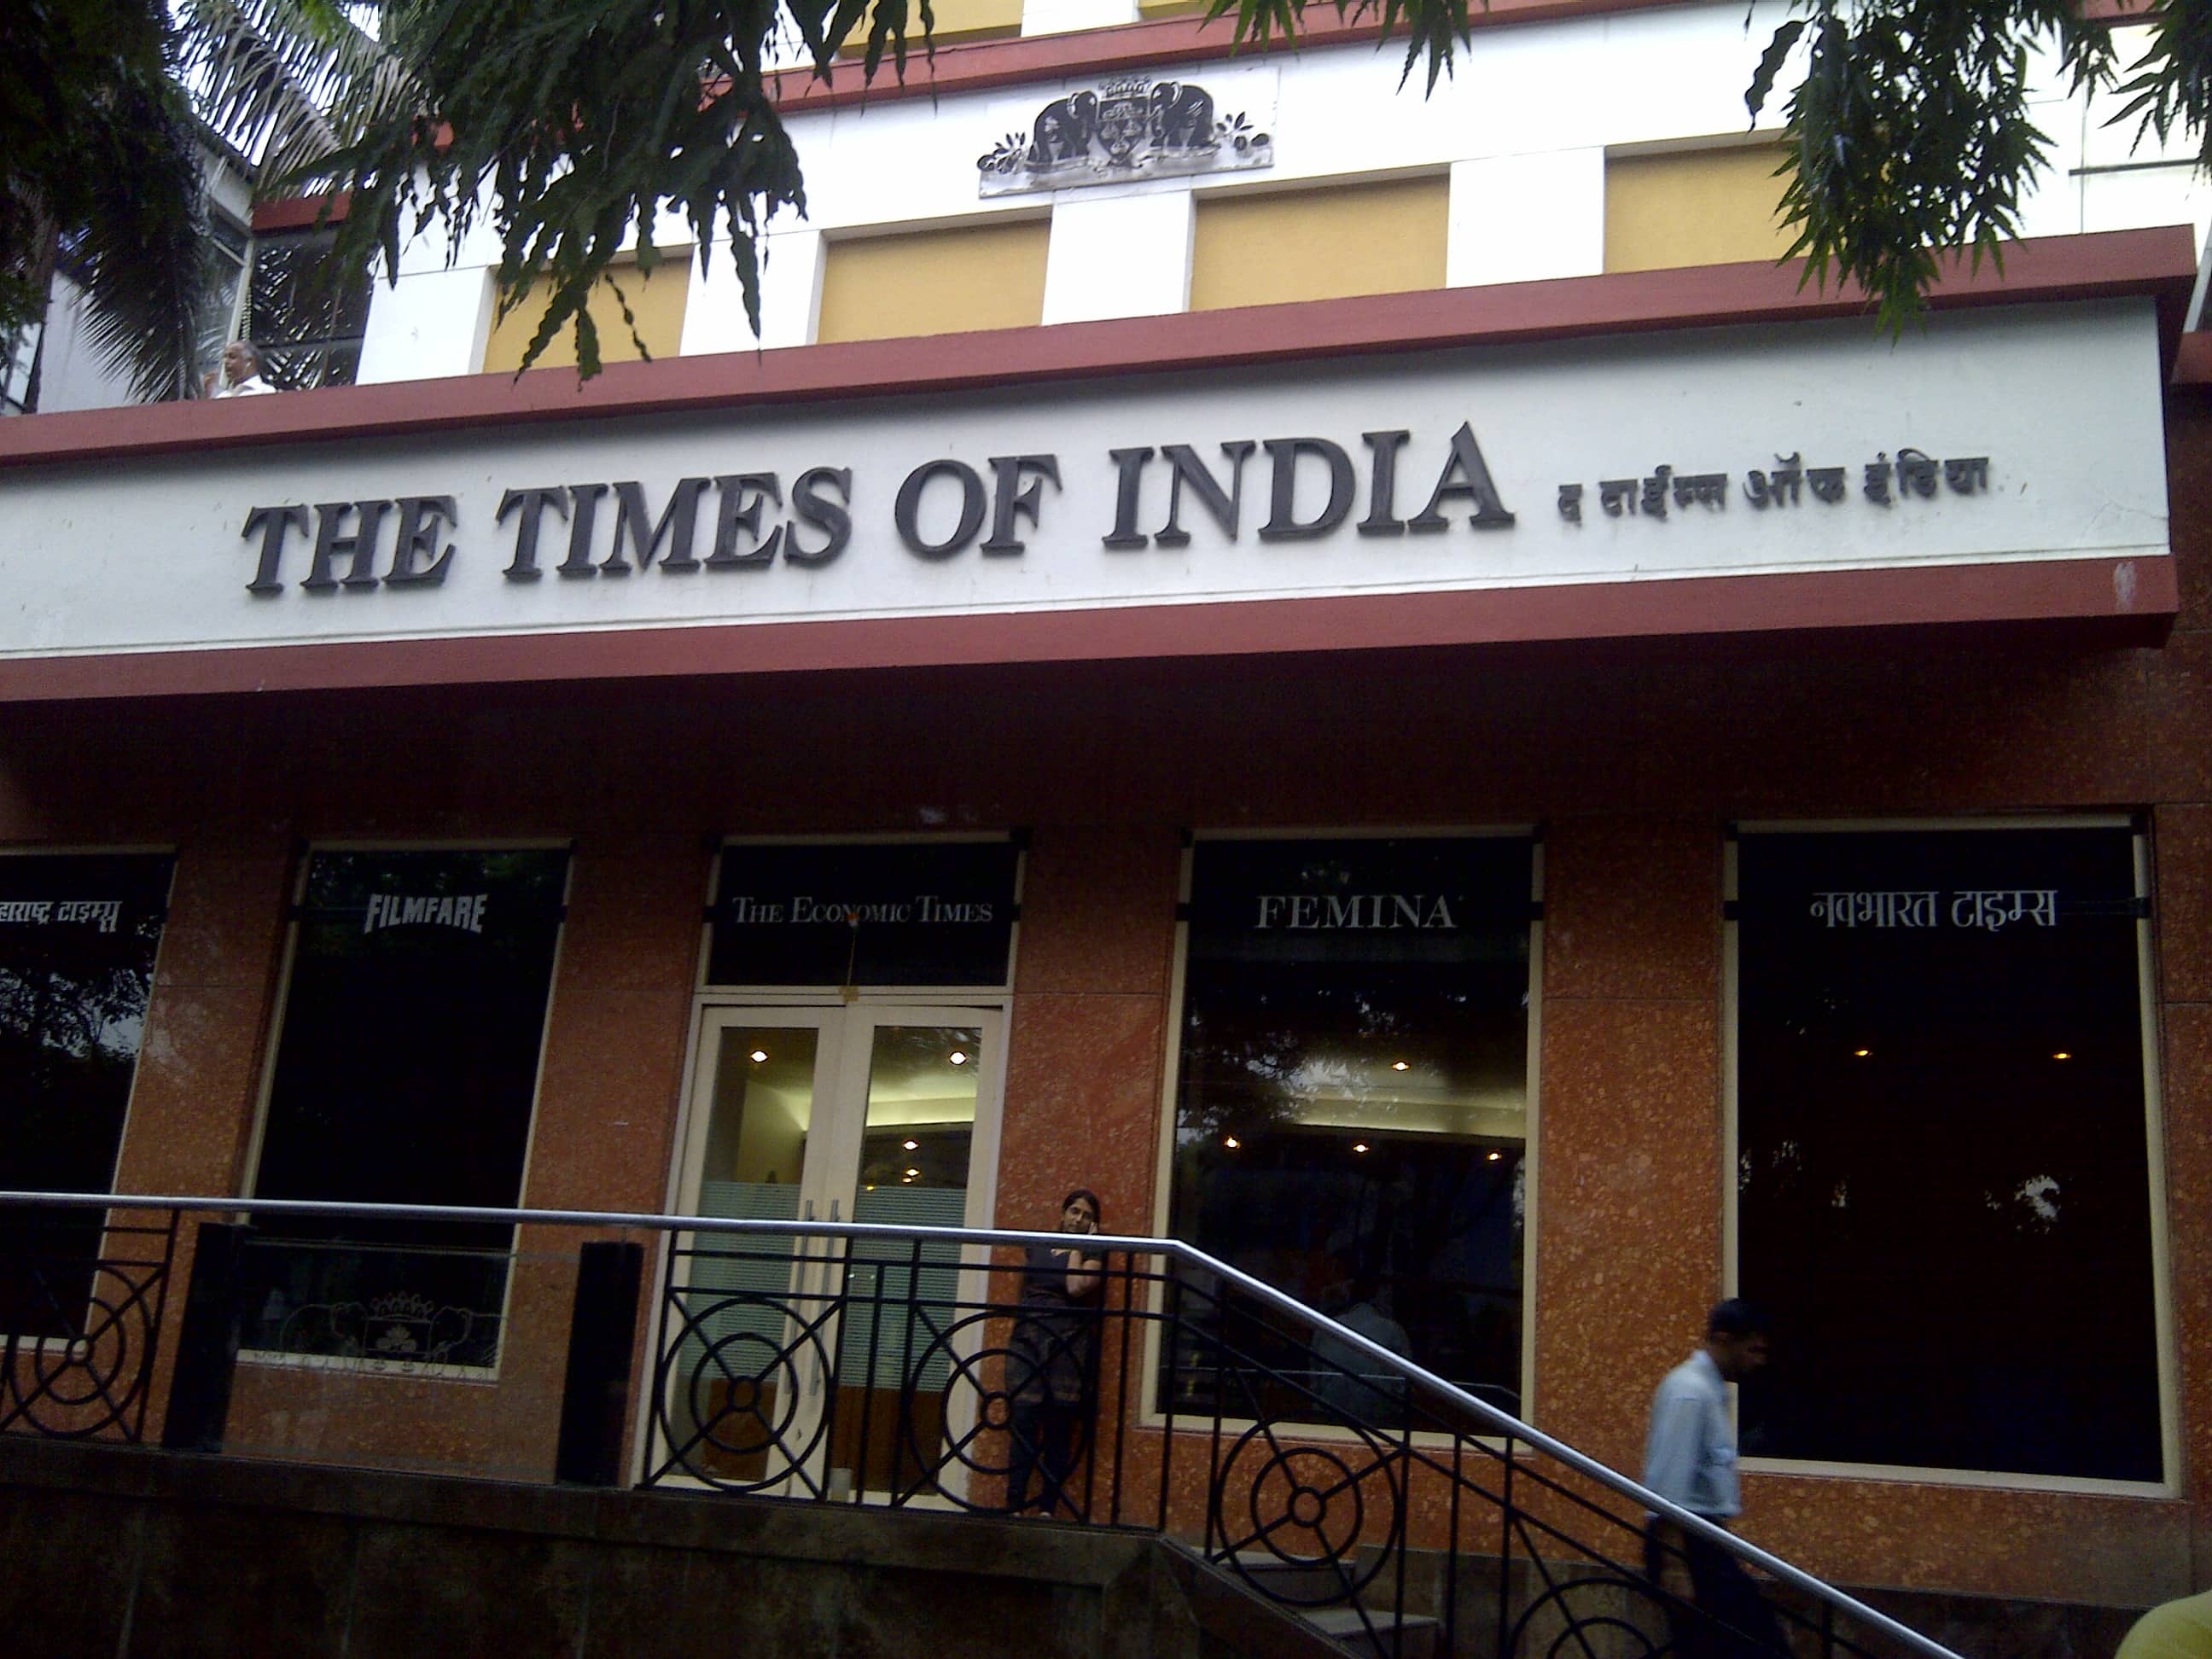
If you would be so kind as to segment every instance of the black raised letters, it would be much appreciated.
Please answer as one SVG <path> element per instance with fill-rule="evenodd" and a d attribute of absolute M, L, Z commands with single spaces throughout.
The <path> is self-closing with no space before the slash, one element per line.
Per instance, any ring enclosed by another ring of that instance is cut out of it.
<path fill-rule="evenodd" d="M 575 484 L 570 487 L 570 530 L 568 554 L 556 570 L 562 577 L 589 577 L 598 574 L 591 556 L 598 501 L 609 491 L 607 483 Z"/>
<path fill-rule="evenodd" d="M 648 525 L 649 514 L 641 485 L 634 480 L 615 484 L 618 507 L 613 547 L 600 568 L 607 575 L 627 574 L 630 568 L 623 556 L 626 540 L 635 555 L 636 568 L 641 571 L 651 564 L 664 538 L 669 544 L 662 561 L 663 570 L 694 570 L 700 567 L 692 549 L 699 497 L 709 485 L 708 477 L 684 477 L 676 484 L 657 522 Z"/>
<path fill-rule="evenodd" d="M 1225 491 L 1188 445 L 1165 445 L 1161 453 L 1172 466 L 1169 511 L 1165 526 L 1153 537 L 1156 547 L 1181 547 L 1188 545 L 1191 538 L 1180 526 L 1183 488 L 1187 481 L 1204 507 L 1231 542 L 1237 540 L 1240 516 L 1243 464 L 1256 446 L 1249 440 L 1223 443 L 1219 447 L 1230 464 L 1231 483 Z"/>
<path fill-rule="evenodd" d="M 792 510 L 798 522 L 824 532 L 823 544 L 811 549 L 802 546 L 795 523 L 785 538 L 784 556 L 787 562 L 816 568 L 837 557 L 850 539 L 852 523 L 849 507 L 852 498 L 852 473 L 849 468 L 816 467 L 802 474 L 793 483 Z M 832 501 L 823 491 L 830 485 L 836 488 L 839 499 Z"/>
<path fill-rule="evenodd" d="M 399 515 L 396 544 L 386 580 L 388 585 L 441 585 L 455 550 L 450 540 L 441 548 L 437 545 L 442 529 L 459 521 L 456 503 L 452 495 L 405 496 L 397 498 Z"/>
<path fill-rule="evenodd" d="M 541 515 L 549 506 L 565 519 L 568 514 L 568 494 L 565 487 L 507 490 L 495 516 L 495 524 L 503 524 L 512 512 L 519 512 L 514 557 L 502 574 L 509 580 L 536 580 L 543 574 L 538 564 L 538 547 Z"/>
<path fill-rule="evenodd" d="M 1412 435 L 1407 429 L 1365 432 L 1362 439 L 1372 452 L 1369 513 L 1356 527 L 1362 536 L 1404 534 L 1406 521 L 1395 517 L 1395 490 L 1398 453 Z"/>
<path fill-rule="evenodd" d="M 1258 532 L 1263 541 L 1314 538 L 1329 533 L 1349 515 L 1355 491 L 1353 467 L 1345 449 L 1330 441 L 1315 438 L 1268 440 L 1265 447 L 1272 461 L 1271 514 Z M 1327 464 L 1330 478 L 1328 499 L 1315 519 L 1301 521 L 1295 517 L 1296 472 L 1300 457 L 1316 455 Z"/>
<path fill-rule="evenodd" d="M 922 558 L 935 560 L 951 557 L 973 540 L 981 527 L 986 510 L 986 494 L 981 477 L 972 467 L 955 459 L 939 459 L 916 467 L 902 483 L 895 502 L 895 523 L 900 538 L 908 550 Z M 920 531 L 918 518 L 921 499 L 930 483 L 940 475 L 956 479 L 962 492 L 960 515 L 951 535 L 935 543 L 924 538 Z"/>
<path fill-rule="evenodd" d="M 1149 538 L 1134 526 L 1139 505 L 1143 471 L 1156 452 L 1147 447 L 1119 448 L 1109 451 L 1109 457 L 1118 471 L 1115 527 L 1102 540 L 1103 546 L 1111 550 L 1143 549 L 1148 545 Z"/>
<path fill-rule="evenodd" d="M 986 554 L 1019 554 L 1025 544 L 1013 534 L 1018 518 L 1025 518 L 1033 527 L 1038 525 L 1042 483 L 1049 482 L 1057 491 L 1061 486 L 1056 456 L 1043 454 L 991 458 L 994 483 L 991 533 L 980 550 Z"/>
<path fill-rule="evenodd" d="M 310 572 L 301 586 L 310 591 L 332 591 L 341 586 L 357 589 L 375 587 L 380 580 L 374 569 L 378 534 L 384 514 L 393 504 L 389 499 L 324 503 L 316 506 L 316 535 Z M 348 560 L 348 573 L 342 580 L 332 575 L 333 563 L 341 557 Z M 349 515 L 358 520 L 350 531 L 343 528 Z"/>
<path fill-rule="evenodd" d="M 720 496 L 714 549 L 705 562 L 713 568 L 764 568 L 772 562 L 785 532 L 781 526 L 771 528 L 763 538 L 759 524 L 764 505 L 782 506 L 781 482 L 774 472 L 720 476 L 715 481 Z M 740 534 L 753 544 L 740 551 Z"/>
<path fill-rule="evenodd" d="M 1471 499 L 1476 507 L 1468 522 L 1477 529 L 1504 528 L 1515 524 L 1515 514 L 1503 507 L 1470 424 L 1465 422 L 1451 438 L 1451 453 L 1425 509 L 1409 522 L 1409 528 L 1419 532 L 1444 530 L 1450 521 L 1439 507 L 1447 498 Z"/>
<path fill-rule="evenodd" d="M 281 592 L 280 567 L 283 543 L 288 532 L 296 528 L 303 537 L 310 528 L 309 511 L 303 504 L 281 507 L 256 507 L 251 510 L 240 532 L 241 538 L 250 538 L 259 530 L 262 540 L 254 578 L 247 584 L 247 591 L 270 595 Z"/>

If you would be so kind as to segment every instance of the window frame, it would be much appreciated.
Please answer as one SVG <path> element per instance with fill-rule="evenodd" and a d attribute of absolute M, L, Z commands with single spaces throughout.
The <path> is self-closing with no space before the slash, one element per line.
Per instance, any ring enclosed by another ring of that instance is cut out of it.
<path fill-rule="evenodd" d="M 1765 834 L 1940 833 L 2083 829 L 2125 830 L 2132 838 L 2135 892 L 2145 912 L 2136 920 L 2137 996 L 2143 1079 L 2149 1238 L 2162 1479 L 2154 1482 L 1972 1469 L 1760 1456 L 1744 1456 L 1739 1467 L 1754 1474 L 2007 1490 L 2160 1498 L 2182 1496 L 2179 1378 L 2172 1293 L 2167 1182 L 2148 823 L 2142 813 L 2120 812 L 2025 812 L 1972 816 L 1747 820 L 1729 824 L 1724 831 L 1721 1045 L 1722 1143 L 1718 1176 L 1721 1201 L 1723 1295 L 1739 1294 L 1741 1249 L 1737 1168 L 1740 1157 L 1741 968 L 1740 927 L 1733 911 L 1738 898 L 1738 851 L 1741 837 Z"/>
<path fill-rule="evenodd" d="M 1437 840 L 1524 840 L 1530 846 L 1529 956 L 1525 1066 L 1526 1124 L 1522 1165 L 1524 1187 L 1519 1421 L 1538 1427 L 1535 1363 L 1540 1217 L 1540 1093 L 1546 866 L 1544 828 L 1538 823 L 1471 825 L 1224 827 L 1186 831 L 1179 861 L 1174 945 L 1165 1018 L 1165 1046 L 1156 1122 L 1157 1146 L 1153 1177 L 1152 1237 L 1170 1239 L 1179 1091 L 1195 847 L 1200 842 Z M 1148 1292 L 1133 1428 L 1164 1430 L 1168 1419 L 1158 1401 L 1165 1295 L 1165 1284 L 1155 1282 Z M 1360 1442 L 1357 1431 L 1311 1424 L 1293 1425 L 1297 1438 L 1322 1444 Z M 1410 1443 L 1432 1449 L 1448 1447 L 1453 1437 L 1437 1431 L 1414 1431 Z M 1240 1431 L 1253 1425 L 1250 1419 L 1224 1416 L 1223 1430 Z M 1478 1435 L 1480 1443 L 1503 1449 L 1504 1439 Z M 1200 1420 L 1186 1413 L 1176 1413 L 1186 1425 Z"/>
<path fill-rule="evenodd" d="M 538 837 L 317 839 L 299 843 L 288 894 L 284 941 L 264 1028 L 252 1127 L 239 1176 L 238 1208 L 220 1218 L 249 1220 L 256 1195 L 276 1069 L 293 984 L 311 860 L 319 853 L 487 853 L 556 850 L 566 854 L 562 895 L 562 915 L 556 931 L 517 1183 L 516 1207 L 526 1207 L 540 1117 L 546 1055 L 556 1012 L 562 960 L 568 940 L 567 909 L 573 902 L 576 860 L 573 837 Z M 321 1370 L 482 1385 L 504 1381 L 520 1228 L 509 1228 L 498 1351 L 489 1367 L 378 1358 L 367 1356 L 293 1354 L 240 1346 L 237 1360 L 270 1370 Z"/>

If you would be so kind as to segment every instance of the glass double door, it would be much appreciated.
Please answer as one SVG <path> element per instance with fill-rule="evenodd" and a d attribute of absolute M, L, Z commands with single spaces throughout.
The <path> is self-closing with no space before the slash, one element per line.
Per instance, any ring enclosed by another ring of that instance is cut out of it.
<path fill-rule="evenodd" d="M 844 1239 L 803 1233 L 678 1235 L 671 1262 L 655 1472 L 750 1492 L 815 1497 L 909 1495 L 947 1484 L 939 1467 L 972 1425 L 957 1420 L 972 1391 L 952 1388 L 965 1338 L 957 1305 L 980 1290 L 981 1251 L 964 1271 L 958 1249 L 898 1239 Z M 996 1009 L 854 1005 L 834 1008 L 710 1008 L 703 1012 L 693 1079 L 683 1189 L 687 1212 L 704 1217 L 936 1227 L 988 1224 L 988 1173 L 994 1157 L 1003 1015 Z"/>

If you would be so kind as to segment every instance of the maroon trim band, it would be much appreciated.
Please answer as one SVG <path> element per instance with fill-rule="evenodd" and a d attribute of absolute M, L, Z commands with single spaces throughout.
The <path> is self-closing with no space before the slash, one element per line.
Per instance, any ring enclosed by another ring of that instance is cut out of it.
<path fill-rule="evenodd" d="M 1786 322 L 1865 314 L 1858 292 L 1800 288 L 1802 265 L 1754 263 L 1443 289 L 966 334 L 693 356 L 614 365 L 587 383 L 570 369 L 459 376 L 236 399 L 33 416 L 0 421 L 0 466 L 84 463 L 124 457 L 526 423 L 994 387 L 1028 383 L 1730 325 Z M 2169 359 L 2196 272 L 2195 238 L 2186 227 L 2027 240 L 2008 251 L 2004 271 L 1951 265 L 1930 296 L 1936 309 L 2138 295 L 2158 301 Z"/>
<path fill-rule="evenodd" d="M 2179 611 L 2179 587 L 2171 556 L 1820 572 L 1478 591 L 1304 599 L 1007 614 L 726 625 L 23 659 L 0 662 L 0 702 L 503 682 L 628 678 L 1256 654 L 1956 624 L 2065 623 L 2106 644 L 2158 644 Z"/>
<path fill-rule="evenodd" d="M 770 94 L 787 115 L 839 105 L 939 96 L 1026 82 L 1047 82 L 1073 76 L 1101 76 L 1180 63 L 1382 42 L 1384 31 L 1373 21 L 1340 21 L 1322 4 L 1293 36 L 1275 35 L 1264 44 L 1236 44 L 1231 20 L 1186 15 L 1059 33 L 945 44 L 926 57 L 918 41 L 912 45 L 903 81 L 893 67 L 880 68 L 874 82 L 863 82 L 859 64 L 840 60 L 825 82 L 809 67 L 786 70 L 767 78 Z M 1490 0 L 1468 10 L 1467 22 L 1474 29 L 1680 7 L 1686 0 Z"/>

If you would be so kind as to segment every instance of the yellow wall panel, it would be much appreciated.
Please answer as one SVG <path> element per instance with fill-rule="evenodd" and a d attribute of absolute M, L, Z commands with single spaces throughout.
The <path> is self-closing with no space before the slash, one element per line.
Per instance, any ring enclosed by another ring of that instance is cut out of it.
<path fill-rule="evenodd" d="M 940 334 L 1037 325 L 1042 319 L 1048 221 L 1030 220 L 826 242 L 817 339 L 824 343 Z"/>
<path fill-rule="evenodd" d="M 1449 183 L 1442 177 L 1248 196 L 1200 197 L 1196 208 L 1189 305 L 1193 311 L 1443 287 L 1445 281 Z"/>
<path fill-rule="evenodd" d="M 1024 0 L 932 0 L 932 39 L 935 44 L 1019 35 Z M 921 0 L 908 0 L 906 27 L 909 50 L 919 54 L 923 45 Z M 864 54 L 871 18 L 863 18 L 839 49 L 847 57 Z M 890 62 L 888 42 L 884 62 Z"/>
<path fill-rule="evenodd" d="M 1779 148 L 1762 145 L 1607 159 L 1606 179 L 1605 270 L 1626 271 L 1779 258 L 1793 240 L 1776 216 L 1784 181 L 1772 174 L 1783 158 Z"/>
<path fill-rule="evenodd" d="M 640 355 L 621 308 L 626 298 L 635 319 L 635 328 L 653 359 L 678 356 L 689 281 L 689 250 L 669 253 L 648 277 L 641 277 L 635 264 L 623 261 L 601 278 L 586 307 L 598 329 L 599 352 L 604 362 L 638 361 Z M 532 290 L 503 318 L 496 319 L 485 348 L 483 368 L 486 372 L 513 374 L 546 313 L 544 295 Z M 573 325 L 565 325 L 532 368 L 573 367 L 576 362 Z"/>

